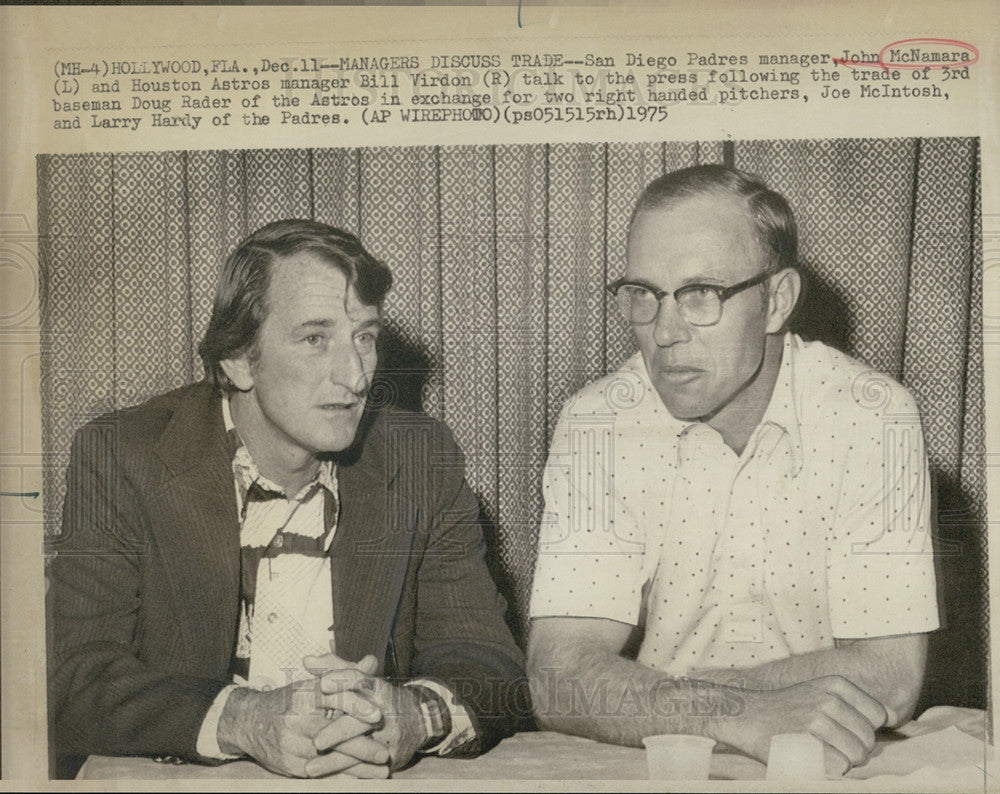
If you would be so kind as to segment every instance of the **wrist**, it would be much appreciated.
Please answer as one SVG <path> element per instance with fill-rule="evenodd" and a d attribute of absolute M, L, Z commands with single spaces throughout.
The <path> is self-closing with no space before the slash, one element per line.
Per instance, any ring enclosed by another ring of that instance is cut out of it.
<path fill-rule="evenodd" d="M 219 723 L 224 709 L 232 692 L 237 689 L 237 685 L 231 684 L 223 687 L 215 697 L 203 720 L 196 739 L 196 751 L 199 757 L 215 760 L 232 760 L 238 757 L 237 755 L 223 753 L 219 745 Z"/>
<path fill-rule="evenodd" d="M 219 720 L 217 732 L 217 740 L 220 751 L 227 755 L 248 755 L 248 749 L 245 745 L 243 727 L 252 721 L 248 717 L 253 705 L 253 698 L 256 693 L 249 689 L 242 687 L 237 687 L 229 695 Z"/>
<path fill-rule="evenodd" d="M 714 681 L 707 678 L 694 678 L 682 677 L 658 688 L 660 713 L 680 718 L 678 731 L 709 737 L 721 744 L 743 749 L 747 748 L 747 741 L 753 732 L 754 717 L 759 711 L 758 693 L 740 688 L 721 681 Z"/>
<path fill-rule="evenodd" d="M 416 684 L 412 684 L 407 687 L 417 696 L 422 726 L 421 734 L 422 738 L 418 750 L 423 751 L 443 741 L 449 734 L 451 730 L 451 716 L 446 703 L 438 693 L 427 687 Z"/>
<path fill-rule="evenodd" d="M 767 698 L 771 693 L 732 687 L 723 687 L 727 706 L 723 713 L 718 713 L 707 721 L 704 732 L 720 743 L 737 749 L 765 762 L 770 736 L 766 734 L 761 718 L 769 706 Z"/>

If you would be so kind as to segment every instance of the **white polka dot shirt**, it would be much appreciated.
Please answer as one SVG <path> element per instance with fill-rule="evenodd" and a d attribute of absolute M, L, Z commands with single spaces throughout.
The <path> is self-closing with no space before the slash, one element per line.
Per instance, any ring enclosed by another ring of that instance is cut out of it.
<path fill-rule="evenodd" d="M 545 505 L 531 606 L 531 616 L 600 617 L 646 627 L 638 661 L 677 676 L 694 669 L 754 666 L 792 655 L 833 647 L 834 638 L 862 638 L 931 631 L 939 626 L 930 527 L 931 492 L 920 422 L 914 401 L 901 385 L 827 346 L 786 335 L 777 383 L 763 418 L 739 457 L 707 424 L 675 420 L 664 407 L 637 353 L 620 370 L 584 388 L 566 404 L 557 426 L 544 475 Z"/>

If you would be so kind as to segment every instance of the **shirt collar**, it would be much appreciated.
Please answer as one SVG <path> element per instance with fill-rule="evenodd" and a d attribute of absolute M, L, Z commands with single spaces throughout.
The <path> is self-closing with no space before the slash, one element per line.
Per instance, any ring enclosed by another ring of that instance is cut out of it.
<path fill-rule="evenodd" d="M 222 399 L 223 418 L 232 457 L 232 466 L 234 475 L 243 497 L 254 485 L 268 492 L 277 493 L 288 499 L 283 489 L 261 473 L 245 445 L 242 441 L 232 419 L 229 397 L 225 395 Z M 336 471 L 332 460 L 323 460 L 315 477 L 291 498 L 301 501 L 309 495 L 317 484 L 325 488 L 333 495 L 337 495 Z"/>
<path fill-rule="evenodd" d="M 794 391 L 794 361 L 797 338 L 789 331 L 784 336 L 781 364 L 771 397 L 760 424 L 772 426 L 781 431 L 788 444 L 791 455 L 790 473 L 795 476 L 802 470 L 803 458 L 800 424 L 795 406 Z M 672 434 L 678 439 L 678 464 L 680 461 L 680 446 L 683 439 L 704 423 L 695 421 L 679 420 L 672 416 L 663 404 L 650 379 L 640 352 L 627 361 L 623 368 L 638 374 L 647 392 L 649 410 L 659 418 L 663 418 Z M 759 427 L 754 435 L 760 436 Z"/>

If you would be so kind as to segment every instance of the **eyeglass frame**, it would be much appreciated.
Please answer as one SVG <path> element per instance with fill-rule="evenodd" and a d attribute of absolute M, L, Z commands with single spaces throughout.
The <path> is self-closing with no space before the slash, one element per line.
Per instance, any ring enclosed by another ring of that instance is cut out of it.
<path fill-rule="evenodd" d="M 751 287 L 763 283 L 777 273 L 773 271 L 764 271 L 755 276 L 728 287 L 723 287 L 711 284 L 697 283 L 688 284 L 678 288 L 672 292 L 662 289 L 643 281 L 630 280 L 624 276 L 606 285 L 606 290 L 617 300 L 618 291 L 623 287 L 628 286 L 640 287 L 650 292 L 657 299 L 657 311 L 650 320 L 644 323 L 631 323 L 636 325 L 647 325 L 656 321 L 662 306 L 662 299 L 670 294 L 677 304 L 681 306 L 678 296 L 686 292 L 697 290 L 709 290 L 715 292 L 718 298 L 720 306 L 719 318 L 712 323 L 701 325 L 693 323 L 681 314 L 683 320 L 695 327 L 712 327 L 721 321 L 725 302 L 730 298 Z"/>

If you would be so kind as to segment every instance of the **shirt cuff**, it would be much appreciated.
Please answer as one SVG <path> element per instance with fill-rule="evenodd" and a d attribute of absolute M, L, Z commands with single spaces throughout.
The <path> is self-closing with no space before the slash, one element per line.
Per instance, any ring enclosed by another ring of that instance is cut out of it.
<path fill-rule="evenodd" d="M 218 726 L 225 706 L 232 691 L 238 687 L 235 685 L 228 685 L 219 692 L 206 714 L 198 734 L 196 745 L 196 752 L 202 757 L 220 760 L 235 760 L 242 756 L 226 754 L 221 751 L 218 741 Z"/>
<path fill-rule="evenodd" d="M 447 706 L 451 719 L 451 731 L 442 741 L 431 747 L 420 751 L 425 754 L 445 755 L 457 748 L 476 739 L 476 731 L 471 719 L 465 707 L 458 702 L 449 688 L 434 680 L 421 678 L 409 681 L 404 685 L 425 687 L 439 696 Z"/>

